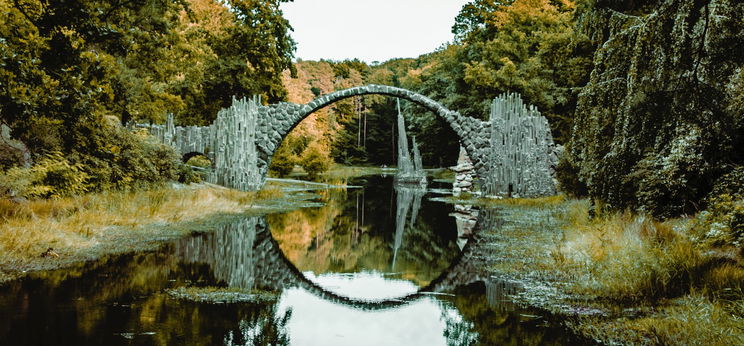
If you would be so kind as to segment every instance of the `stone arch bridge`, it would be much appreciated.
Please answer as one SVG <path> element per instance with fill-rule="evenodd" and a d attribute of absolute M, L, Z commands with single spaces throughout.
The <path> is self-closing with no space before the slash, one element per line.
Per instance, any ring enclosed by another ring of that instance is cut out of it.
<path fill-rule="evenodd" d="M 425 107 L 446 121 L 459 138 L 471 160 L 482 187 L 490 194 L 504 193 L 488 187 L 496 185 L 489 182 L 495 174 L 501 176 L 495 180 L 516 179 L 521 185 L 530 185 L 522 195 L 545 195 L 555 193 L 555 188 L 549 170 L 558 161 L 547 121 L 533 107 L 529 108 L 523 105 L 518 95 L 512 94 L 503 98 L 498 107 L 492 107 L 491 120 L 485 121 L 462 115 L 425 96 L 402 88 L 380 85 L 366 85 L 338 91 L 322 96 L 306 104 L 282 103 L 261 106 L 257 100 L 234 100 L 233 106 L 220 112 L 215 123 L 209 126 L 175 126 L 171 115 L 165 125 L 137 125 L 146 128 L 163 142 L 172 146 L 183 156 L 195 153 L 203 153 L 212 160 L 215 169 L 208 181 L 229 187 L 245 190 L 256 190 L 264 184 L 272 158 L 281 143 L 288 133 L 310 114 L 326 106 L 350 97 L 374 94 L 401 98 Z M 520 132 L 509 138 L 504 138 L 505 128 L 519 128 Z M 496 147 L 518 147 L 519 151 L 505 152 Z M 517 146 L 509 144 L 515 140 L 519 142 Z"/>

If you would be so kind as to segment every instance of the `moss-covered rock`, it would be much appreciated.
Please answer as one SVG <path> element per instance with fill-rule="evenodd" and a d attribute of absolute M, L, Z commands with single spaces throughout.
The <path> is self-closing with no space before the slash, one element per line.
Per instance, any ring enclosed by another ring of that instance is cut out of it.
<path fill-rule="evenodd" d="M 731 166 L 744 164 L 744 69 L 744 3 L 733 0 L 662 0 L 655 2 L 636 1 L 644 8 L 613 8 L 612 1 L 600 1 L 581 22 L 588 34 L 598 45 L 590 81 L 580 94 L 572 136 L 565 160 L 576 166 L 578 180 L 587 186 L 591 196 L 601 200 L 613 207 L 639 209 L 664 217 L 698 211 L 719 177 L 731 171 Z M 574 182 L 563 186 L 580 186 Z"/>

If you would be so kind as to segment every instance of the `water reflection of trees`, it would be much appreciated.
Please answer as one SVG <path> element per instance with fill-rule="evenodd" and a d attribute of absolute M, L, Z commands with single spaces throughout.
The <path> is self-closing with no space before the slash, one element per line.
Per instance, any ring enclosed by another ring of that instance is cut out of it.
<path fill-rule="evenodd" d="M 548 327 L 538 311 L 526 310 L 509 303 L 506 296 L 515 288 L 504 286 L 504 282 L 491 281 L 481 282 L 456 289 L 454 296 L 442 301 L 442 318 L 446 325 L 444 333 L 449 345 L 470 345 L 474 344 L 493 345 L 558 345 L 571 344 L 577 341 L 569 339 L 564 330 L 554 326 Z"/>
<path fill-rule="evenodd" d="M 402 277 L 423 286 L 439 275 L 458 255 L 454 222 L 447 215 L 450 207 L 424 201 L 422 206 L 423 189 L 397 189 L 395 193 L 389 183 L 379 184 L 370 183 L 365 190 L 341 190 L 329 191 L 330 196 L 326 205 L 318 208 L 310 208 L 268 217 L 269 228 L 286 256 L 300 271 L 311 271 L 315 273 L 373 271 L 390 272 L 395 261 L 394 272 L 401 272 Z"/>
<path fill-rule="evenodd" d="M 224 304 L 207 304 L 172 299 L 162 291 L 167 288 L 187 285 L 220 286 L 226 281 L 215 277 L 215 273 L 226 270 L 227 266 L 220 269 L 198 261 L 181 261 L 182 257 L 170 254 L 180 246 L 176 245 L 163 251 L 107 257 L 99 261 L 86 263 L 72 269 L 38 273 L 23 280 L 11 282 L 0 288 L 0 314 L 9 318 L 0 318 L 0 345 L 29 344 L 57 344 L 68 341 L 78 344 L 120 344 L 131 338 L 135 344 L 222 344 L 232 335 L 233 344 L 267 345 L 288 344 L 286 324 L 289 316 L 289 311 L 278 311 L 278 302 L 267 302 Z M 226 240 L 229 228 L 224 236 L 218 232 L 189 240 L 199 239 L 229 246 L 235 252 L 240 251 L 240 241 L 251 234 L 234 234 Z M 191 247 L 191 254 L 207 256 L 208 248 L 204 245 Z M 238 281 L 251 275 L 231 275 Z M 44 326 L 45 333 L 37 333 L 40 324 Z"/>

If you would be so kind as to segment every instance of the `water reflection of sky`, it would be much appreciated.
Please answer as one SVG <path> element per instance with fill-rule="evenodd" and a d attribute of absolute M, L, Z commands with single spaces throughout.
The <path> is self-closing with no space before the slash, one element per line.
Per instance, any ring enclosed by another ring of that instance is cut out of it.
<path fill-rule="evenodd" d="M 301 345 L 447 345 L 447 340 L 445 336 L 446 323 L 443 319 L 443 303 L 432 297 L 425 297 L 409 304 L 392 309 L 380 311 L 365 311 L 323 300 L 301 289 L 287 289 L 281 296 L 278 311 L 293 310 L 287 326 L 287 331 L 292 344 Z M 338 283 L 341 290 L 351 290 L 353 285 L 369 282 L 373 283 L 381 281 L 375 278 L 363 279 L 359 281 L 352 279 L 348 287 L 343 283 L 344 279 L 332 276 L 321 279 Z M 395 285 L 375 284 L 389 290 L 405 288 L 397 282 L 402 280 L 395 280 Z M 362 289 L 372 296 L 372 287 Z"/>
<path fill-rule="evenodd" d="M 326 290 L 346 297 L 363 300 L 377 301 L 398 298 L 413 294 L 418 291 L 418 286 L 411 281 L 398 279 L 393 279 L 383 273 L 373 271 L 369 271 L 356 273 L 328 273 L 317 275 L 310 271 L 303 273 L 305 277 L 314 282 Z"/>

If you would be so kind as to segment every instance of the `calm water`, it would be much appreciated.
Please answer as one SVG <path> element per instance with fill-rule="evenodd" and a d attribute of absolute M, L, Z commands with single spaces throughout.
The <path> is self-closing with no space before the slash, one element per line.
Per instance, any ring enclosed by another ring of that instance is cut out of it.
<path fill-rule="evenodd" d="M 36 274 L 0 288 L 0 345 L 116 344 L 205 345 L 215 344 L 380 345 L 569 344 L 577 341 L 549 323 L 539 312 L 517 308 L 502 295 L 515 288 L 492 280 L 466 282 L 445 292 L 428 293 L 468 275 L 453 275 L 458 268 L 466 241 L 454 218 L 452 205 L 428 201 L 431 192 L 394 188 L 390 178 L 373 177 L 353 182 L 365 188 L 321 192 L 324 206 L 257 218 L 237 218 L 225 221 L 212 233 L 196 236 L 166 245 L 160 251 L 114 256 L 71 269 Z M 174 298 L 169 290 L 183 287 L 223 287 L 246 296 L 260 292 L 265 299 L 198 302 Z"/>

